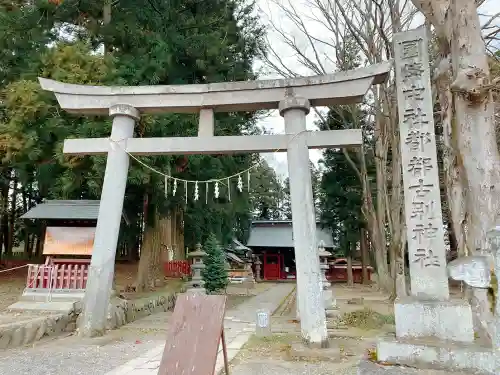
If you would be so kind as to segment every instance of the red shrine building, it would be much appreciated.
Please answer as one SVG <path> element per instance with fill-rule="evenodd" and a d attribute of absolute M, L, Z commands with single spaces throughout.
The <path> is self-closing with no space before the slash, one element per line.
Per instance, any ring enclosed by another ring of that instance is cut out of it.
<path fill-rule="evenodd" d="M 247 246 L 252 249 L 254 255 L 258 256 L 262 263 L 261 270 L 261 279 L 266 280 L 284 280 L 296 278 L 296 272 L 292 225 L 292 220 L 266 221 L 253 221 Z M 331 251 L 334 247 L 332 236 L 326 229 L 322 229 L 317 222 L 316 234 L 317 246 L 322 242 L 327 251 Z"/>

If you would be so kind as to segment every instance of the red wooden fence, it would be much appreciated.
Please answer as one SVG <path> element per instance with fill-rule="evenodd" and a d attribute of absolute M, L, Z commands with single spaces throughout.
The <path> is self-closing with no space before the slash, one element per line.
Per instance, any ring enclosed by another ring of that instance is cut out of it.
<path fill-rule="evenodd" d="M 28 269 L 27 284 L 27 288 L 58 289 L 85 289 L 87 283 L 89 264 L 70 264 L 42 265 L 30 264 Z"/>
<path fill-rule="evenodd" d="M 184 276 L 189 276 L 191 273 L 191 268 L 189 262 L 186 260 L 176 260 L 164 262 L 164 273 L 165 277 L 176 278 L 180 278 Z"/>

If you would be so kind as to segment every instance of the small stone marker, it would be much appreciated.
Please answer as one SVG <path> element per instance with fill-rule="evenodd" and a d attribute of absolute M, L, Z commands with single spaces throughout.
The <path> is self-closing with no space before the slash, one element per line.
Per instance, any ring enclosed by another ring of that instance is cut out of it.
<path fill-rule="evenodd" d="M 256 335 L 260 337 L 269 336 L 272 334 L 270 320 L 270 314 L 269 310 L 261 309 L 257 310 L 256 317 Z"/>

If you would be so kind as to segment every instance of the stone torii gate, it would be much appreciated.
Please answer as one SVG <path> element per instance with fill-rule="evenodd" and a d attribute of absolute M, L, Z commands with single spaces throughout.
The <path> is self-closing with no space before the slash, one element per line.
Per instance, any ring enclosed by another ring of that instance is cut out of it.
<path fill-rule="evenodd" d="M 330 75 L 288 79 L 168 86 L 113 87 L 76 85 L 39 78 L 42 88 L 54 92 L 61 107 L 70 113 L 94 115 L 108 115 L 113 118 L 111 138 L 67 139 L 64 144 L 64 153 L 71 155 L 108 155 L 93 250 L 80 327 L 80 332 L 87 336 L 99 335 L 104 332 L 114 271 L 115 256 L 129 164 L 129 153 L 134 155 L 211 154 L 250 152 L 270 152 L 279 149 L 287 152 L 292 208 L 292 217 L 297 274 L 297 286 L 302 336 L 306 343 L 317 346 L 326 346 L 328 341 L 319 264 L 317 254 L 315 232 L 316 223 L 309 167 L 308 148 L 322 148 L 360 146 L 362 142 L 361 130 L 306 132 L 306 118 L 311 106 L 324 106 L 359 103 L 373 84 L 380 84 L 386 80 L 392 64 L 387 62 L 360 69 Z M 214 136 L 214 111 L 248 111 L 277 108 L 284 118 L 286 134 L 249 136 Z M 200 112 L 198 137 L 145 138 L 133 139 L 133 128 L 140 115 L 166 112 L 191 113 Z"/>

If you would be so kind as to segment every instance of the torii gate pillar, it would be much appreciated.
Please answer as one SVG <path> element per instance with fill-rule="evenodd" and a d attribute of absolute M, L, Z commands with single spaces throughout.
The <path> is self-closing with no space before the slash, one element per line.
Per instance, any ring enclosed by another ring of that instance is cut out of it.
<path fill-rule="evenodd" d="M 98 220 L 94 240 L 94 248 L 100 251 L 94 251 L 92 255 L 79 329 L 79 335 L 90 337 L 104 334 L 103 330 L 106 325 L 111 290 L 109 289 L 113 284 L 116 250 L 118 240 L 129 166 L 129 157 L 125 150 L 110 142 L 109 147 L 98 215 Z M 135 123 L 139 118 L 139 111 L 132 106 L 119 104 L 111 106 L 108 113 L 113 119 L 111 138 L 116 141 L 126 140 L 133 137 Z"/>
<path fill-rule="evenodd" d="M 290 141 L 287 151 L 288 169 L 289 173 L 293 230 L 297 276 L 297 291 L 299 308 L 301 320 L 301 333 L 306 342 L 324 347 L 328 346 L 328 335 L 325 322 L 326 317 L 322 295 L 322 290 L 318 287 L 321 283 L 319 259 L 317 255 L 316 244 L 316 216 L 314 206 L 308 147 L 304 132 L 306 128 L 306 116 L 310 110 L 310 103 L 306 98 L 289 96 L 279 103 L 279 112 L 284 118 L 286 134 L 296 134 L 297 136 Z"/>

